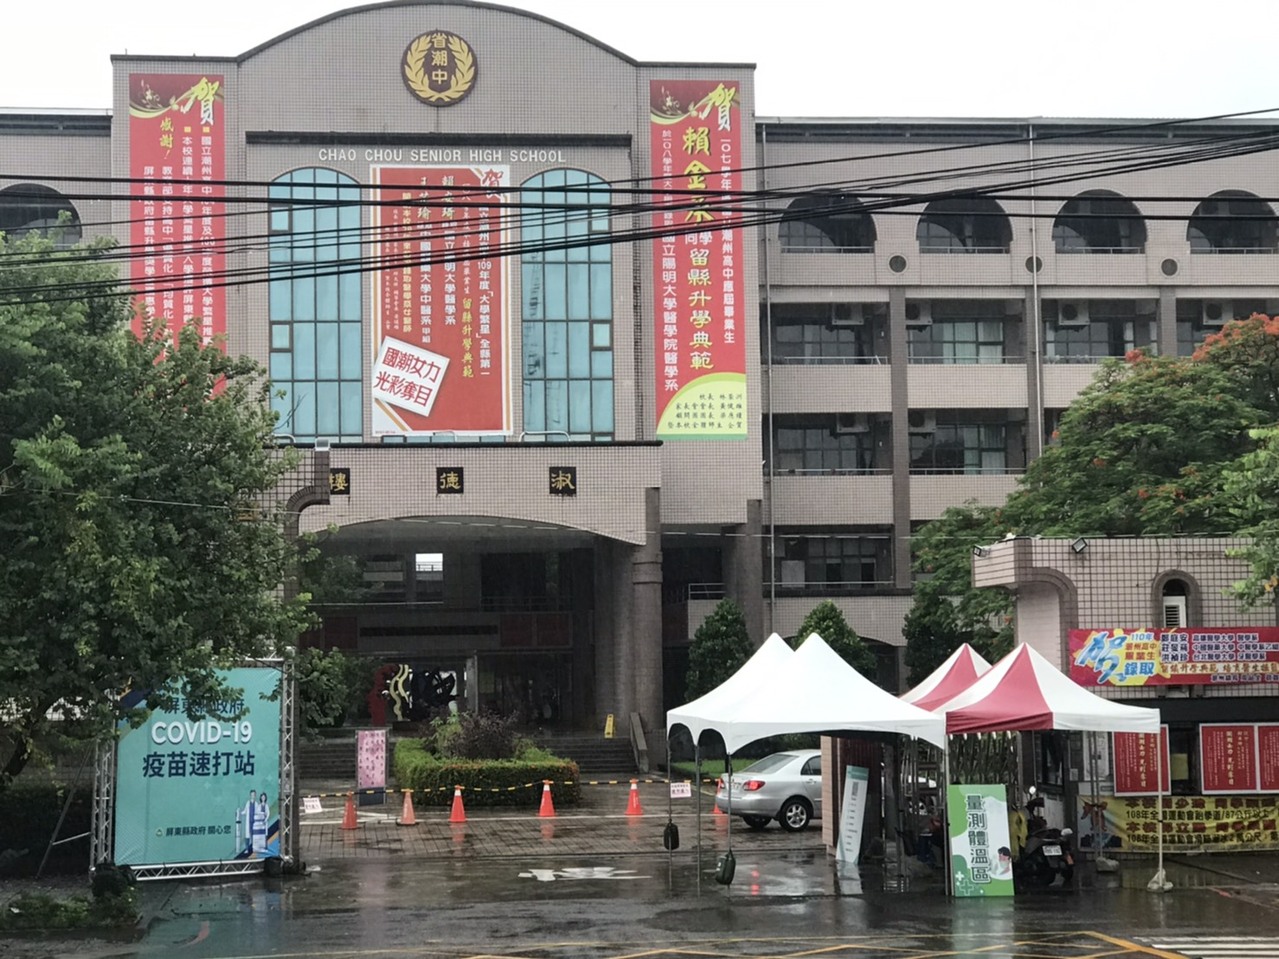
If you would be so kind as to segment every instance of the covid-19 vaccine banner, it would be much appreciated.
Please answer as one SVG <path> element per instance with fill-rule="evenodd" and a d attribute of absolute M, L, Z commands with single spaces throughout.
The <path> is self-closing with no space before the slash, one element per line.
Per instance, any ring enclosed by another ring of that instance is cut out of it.
<path fill-rule="evenodd" d="M 115 860 L 117 864 L 187 863 L 267 858 L 279 855 L 280 702 L 273 696 L 281 680 L 279 669 L 246 666 L 221 673 L 226 687 L 243 690 L 241 697 L 222 710 L 237 720 L 191 719 L 180 709 L 174 712 L 153 711 L 139 728 L 122 725 L 118 744 L 115 822 Z"/>

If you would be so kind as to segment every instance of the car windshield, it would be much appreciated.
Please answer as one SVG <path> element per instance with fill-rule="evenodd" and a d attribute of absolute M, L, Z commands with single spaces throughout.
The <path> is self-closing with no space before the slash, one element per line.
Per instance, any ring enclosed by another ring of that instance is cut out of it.
<path fill-rule="evenodd" d="M 793 753 L 779 753 L 768 756 L 749 766 L 742 772 L 753 773 L 765 773 L 774 771 L 781 768 L 795 758 Z"/>

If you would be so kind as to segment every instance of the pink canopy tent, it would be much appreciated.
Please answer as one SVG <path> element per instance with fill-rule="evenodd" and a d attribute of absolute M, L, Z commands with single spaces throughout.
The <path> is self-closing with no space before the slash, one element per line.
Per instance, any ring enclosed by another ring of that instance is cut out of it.
<path fill-rule="evenodd" d="M 1159 734 L 1160 710 L 1119 704 L 1096 696 L 1074 682 L 1028 645 L 1022 644 L 956 696 L 931 708 L 946 715 L 948 734 L 982 732 L 1047 730 L 1125 732 Z"/>
<path fill-rule="evenodd" d="M 1021 644 L 956 696 L 931 708 L 933 712 L 945 714 L 948 734 L 969 733 L 1047 731 L 1125 732 L 1158 735 L 1160 731 L 1160 710 L 1126 705 L 1101 698 L 1076 684 L 1029 645 Z M 1158 868 L 1147 887 L 1152 891 L 1164 891 L 1172 886 L 1166 881 L 1163 864 L 1163 830 L 1158 834 Z M 1156 783 L 1162 782 L 1161 750 L 1156 749 Z M 1157 818 L 1162 821 L 1162 792 L 1157 797 Z"/>
<path fill-rule="evenodd" d="M 968 687 L 991 668 L 989 663 L 966 642 L 953 652 L 949 658 L 914 688 L 900 695 L 900 699 L 926 710 L 931 710 L 957 695 Z"/>

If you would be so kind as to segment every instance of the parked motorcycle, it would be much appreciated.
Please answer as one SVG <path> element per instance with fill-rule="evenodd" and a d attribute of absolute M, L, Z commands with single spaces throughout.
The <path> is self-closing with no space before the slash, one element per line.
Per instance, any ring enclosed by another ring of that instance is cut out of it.
<path fill-rule="evenodd" d="M 1032 795 L 1026 804 L 1027 816 L 1027 839 L 1013 866 L 1014 879 L 1025 886 L 1051 886 L 1068 884 L 1073 876 L 1074 858 L 1072 844 L 1073 830 L 1049 827 L 1041 814 L 1044 803 L 1043 797 Z"/>

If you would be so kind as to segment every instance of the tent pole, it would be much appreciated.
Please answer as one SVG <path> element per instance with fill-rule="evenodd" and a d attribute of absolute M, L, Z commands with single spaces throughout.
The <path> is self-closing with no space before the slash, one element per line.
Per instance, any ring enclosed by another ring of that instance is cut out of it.
<path fill-rule="evenodd" d="M 1157 872 L 1147 884 L 1148 891 L 1157 892 L 1166 892 L 1172 888 L 1172 884 L 1167 881 L 1164 866 L 1163 788 L 1162 784 L 1163 768 L 1163 745 L 1162 724 L 1156 732 L 1156 750 L 1157 826 Z"/>
<path fill-rule="evenodd" d="M 942 839 L 946 872 L 945 885 L 946 895 L 954 897 L 954 879 L 951 855 L 949 811 L 948 793 L 950 782 L 949 753 L 949 736 L 943 742 L 942 773 L 938 791 L 938 803 L 940 808 L 943 833 Z"/>
<path fill-rule="evenodd" d="M 701 830 L 702 826 L 701 817 L 702 784 L 700 750 L 700 742 L 696 740 L 694 746 L 695 760 L 696 800 L 696 818 L 697 826 L 696 835 L 698 874 L 700 883 L 702 848 Z"/>

